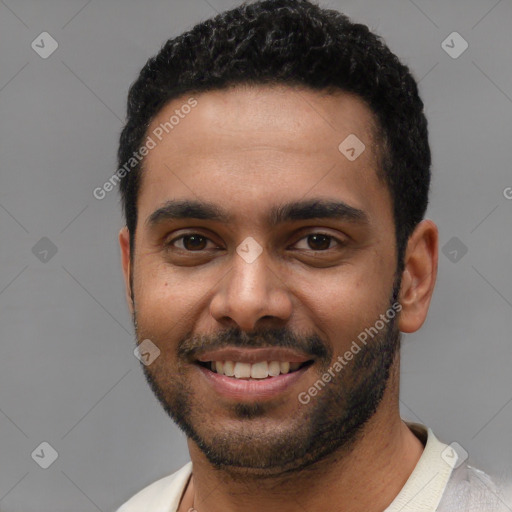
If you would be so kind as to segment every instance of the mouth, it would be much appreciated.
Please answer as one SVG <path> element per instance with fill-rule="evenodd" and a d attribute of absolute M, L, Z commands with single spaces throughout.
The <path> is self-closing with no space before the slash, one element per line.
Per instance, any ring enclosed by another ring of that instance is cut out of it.
<path fill-rule="evenodd" d="M 290 374 L 307 367 L 313 364 L 313 360 L 309 360 L 302 363 L 286 361 L 260 361 L 253 363 L 226 360 L 222 361 L 210 361 L 204 362 L 198 361 L 198 364 L 214 373 L 236 379 L 253 380 L 259 380 L 270 379 L 282 375 Z"/>
<path fill-rule="evenodd" d="M 288 349 L 275 348 L 271 349 L 263 348 L 251 349 L 226 348 L 217 351 L 203 353 L 195 362 L 205 379 L 209 389 L 211 389 L 217 394 L 240 401 L 267 400 L 292 389 L 293 385 L 300 379 L 315 362 L 311 356 Z"/>

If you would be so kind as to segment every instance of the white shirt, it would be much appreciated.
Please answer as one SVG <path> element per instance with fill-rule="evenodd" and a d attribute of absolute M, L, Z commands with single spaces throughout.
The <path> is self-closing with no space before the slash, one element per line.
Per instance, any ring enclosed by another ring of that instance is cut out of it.
<path fill-rule="evenodd" d="M 499 491 L 486 474 L 467 465 L 458 463 L 459 456 L 452 447 L 441 442 L 436 438 L 431 429 L 417 423 L 406 422 L 409 427 L 425 446 L 423 453 L 405 484 L 393 501 L 383 512 L 455 512 L 498 511 L 504 502 L 499 495 Z M 178 471 L 153 483 L 142 490 L 119 508 L 117 512 L 176 512 L 192 473 L 192 462 L 189 462 Z M 507 507 L 502 510 L 511 510 Z"/>

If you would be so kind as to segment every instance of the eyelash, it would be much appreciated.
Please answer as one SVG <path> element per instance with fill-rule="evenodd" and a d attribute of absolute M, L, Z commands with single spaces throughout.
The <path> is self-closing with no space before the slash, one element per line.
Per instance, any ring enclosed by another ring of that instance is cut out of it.
<path fill-rule="evenodd" d="M 194 232 L 188 232 L 190 233 L 185 233 L 165 243 L 165 247 L 169 249 L 177 249 L 191 253 L 200 253 L 206 249 L 195 251 L 189 250 L 182 248 L 178 248 L 173 245 L 176 241 L 184 239 L 184 238 L 196 235 L 213 243 L 209 238 L 205 236 L 200 233 Z M 318 231 L 320 232 L 312 232 L 302 237 L 293 244 L 294 245 L 310 236 L 319 235 L 324 236 L 338 244 L 338 247 L 343 247 L 346 243 L 330 234 L 325 233 Z M 333 249 L 333 247 L 329 247 L 328 249 L 316 251 L 310 248 L 308 252 L 326 252 Z"/>

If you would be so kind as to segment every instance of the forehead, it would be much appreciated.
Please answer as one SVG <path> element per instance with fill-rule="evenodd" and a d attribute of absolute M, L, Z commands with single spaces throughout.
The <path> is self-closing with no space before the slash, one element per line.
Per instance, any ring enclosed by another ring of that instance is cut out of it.
<path fill-rule="evenodd" d="M 365 205 L 389 209 L 389 193 L 376 174 L 380 150 L 375 137 L 375 122 L 371 111 L 361 99 L 351 94 L 340 92 L 327 94 L 308 89 L 285 86 L 238 86 L 233 88 L 180 97 L 167 104 L 151 122 L 146 135 L 152 138 L 155 145 L 144 159 L 138 203 L 141 218 L 145 218 L 155 207 L 173 198 L 194 197 L 236 208 L 240 215 L 252 216 L 270 201 L 304 198 L 309 195 L 336 194 L 347 203 L 363 210 Z"/>

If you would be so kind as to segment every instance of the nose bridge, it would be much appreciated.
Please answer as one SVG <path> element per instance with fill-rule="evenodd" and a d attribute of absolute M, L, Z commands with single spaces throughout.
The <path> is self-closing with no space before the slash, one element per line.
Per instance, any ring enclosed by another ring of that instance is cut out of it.
<path fill-rule="evenodd" d="M 270 271 L 267 265 L 265 256 L 261 255 L 252 261 L 248 261 L 238 255 L 233 260 L 233 264 L 231 272 L 227 275 L 227 296 L 234 307 L 238 303 L 245 308 L 250 308 L 254 310 L 262 309 L 268 303 L 269 289 L 272 285 L 271 280 L 268 275 Z"/>
<path fill-rule="evenodd" d="M 231 269 L 222 281 L 222 285 L 216 294 L 211 305 L 211 314 L 219 321 L 232 320 L 245 330 L 252 330 L 260 319 L 264 317 L 273 317 L 284 321 L 291 315 L 291 303 L 283 284 L 277 277 L 270 267 L 267 255 L 262 252 L 255 258 L 244 258 L 243 253 L 234 255 Z"/>

